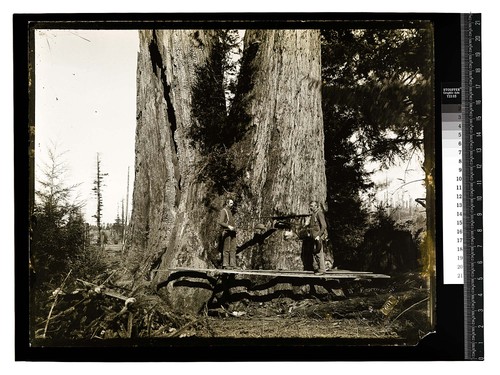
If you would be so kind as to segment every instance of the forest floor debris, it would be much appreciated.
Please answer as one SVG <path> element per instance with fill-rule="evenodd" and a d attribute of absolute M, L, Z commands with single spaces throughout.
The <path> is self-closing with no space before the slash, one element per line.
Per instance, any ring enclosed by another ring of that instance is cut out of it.
<path fill-rule="evenodd" d="M 408 344 L 415 344 L 428 333 L 428 295 L 418 275 L 403 276 L 404 282 L 396 279 L 383 287 L 353 286 L 345 298 L 330 300 L 302 297 L 298 299 L 284 297 L 262 302 L 243 299 L 208 309 L 195 316 L 175 313 L 154 293 L 145 293 L 143 286 L 130 290 L 118 287 L 110 276 L 103 275 L 104 283 L 79 280 L 72 291 L 69 286 L 58 288 L 57 293 L 48 290 L 47 308 L 51 308 L 49 317 L 38 317 L 34 323 L 36 339 L 109 339 L 209 337 L 218 338 L 312 338 L 404 340 Z"/>

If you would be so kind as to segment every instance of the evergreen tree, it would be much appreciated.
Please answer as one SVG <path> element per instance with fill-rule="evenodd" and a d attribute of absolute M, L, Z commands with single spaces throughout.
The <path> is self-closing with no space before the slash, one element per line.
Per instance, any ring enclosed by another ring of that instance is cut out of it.
<path fill-rule="evenodd" d="M 55 277 L 59 278 L 61 274 L 67 272 L 69 263 L 84 247 L 85 227 L 81 210 L 82 204 L 71 199 L 77 185 L 67 185 L 66 181 L 68 169 L 62 154 L 56 152 L 56 147 L 48 149 L 48 162 L 40 167 L 40 175 L 37 180 L 36 197 L 32 227 L 33 231 L 31 246 L 32 257 L 38 282 L 49 282 Z"/>
<path fill-rule="evenodd" d="M 322 30 L 323 113 L 325 128 L 325 153 L 328 184 L 328 215 L 332 226 L 331 237 L 337 260 L 341 263 L 356 263 L 361 254 L 356 253 L 367 225 L 368 213 L 363 207 L 359 194 L 369 192 L 373 185 L 368 174 L 364 168 L 366 161 L 377 161 L 382 167 L 390 165 L 400 158 L 407 159 L 415 149 L 424 151 L 424 129 L 432 129 L 432 35 L 429 23 L 421 23 L 414 29 L 347 29 L 343 28 Z M 432 150 L 425 146 L 427 160 L 432 159 Z"/>

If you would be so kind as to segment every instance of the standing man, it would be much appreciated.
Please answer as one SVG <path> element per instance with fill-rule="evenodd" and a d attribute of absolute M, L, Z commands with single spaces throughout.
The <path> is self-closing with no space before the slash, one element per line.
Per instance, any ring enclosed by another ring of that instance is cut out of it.
<path fill-rule="evenodd" d="M 231 210 L 235 202 L 231 199 L 227 199 L 225 207 L 219 213 L 218 223 L 222 229 L 221 238 L 221 242 L 223 247 L 222 252 L 223 268 L 228 269 L 232 269 L 236 268 L 236 235 L 235 224 L 233 216 Z"/>
<path fill-rule="evenodd" d="M 310 210 L 312 213 L 309 226 L 310 234 L 313 241 L 313 246 L 312 250 L 313 254 L 313 259 L 314 273 L 318 275 L 323 275 L 326 271 L 324 255 L 323 242 L 322 237 L 325 233 L 327 229 L 324 213 L 320 210 L 319 205 L 317 201 L 310 201 Z"/>

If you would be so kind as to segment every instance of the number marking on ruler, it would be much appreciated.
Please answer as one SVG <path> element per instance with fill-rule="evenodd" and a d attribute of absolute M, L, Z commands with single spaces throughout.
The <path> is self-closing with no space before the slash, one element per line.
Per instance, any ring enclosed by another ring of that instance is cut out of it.
<path fill-rule="evenodd" d="M 444 284 L 464 284 L 463 219 L 463 207 L 464 203 L 463 196 L 463 144 L 464 137 L 463 133 L 462 90 L 459 83 L 443 83 L 442 88 L 442 148 L 443 174 L 442 178 L 443 190 L 443 272 Z"/>
<path fill-rule="evenodd" d="M 464 307 L 465 359 L 482 360 L 484 356 L 483 283 L 483 239 L 482 235 L 483 225 L 482 215 L 483 211 L 482 196 L 482 108 L 481 81 L 481 14 L 463 14 L 461 22 L 462 26 L 462 86 L 463 90 L 462 105 L 464 124 L 463 128 L 465 138 L 463 144 L 464 163 L 463 171 L 464 263 Z"/>

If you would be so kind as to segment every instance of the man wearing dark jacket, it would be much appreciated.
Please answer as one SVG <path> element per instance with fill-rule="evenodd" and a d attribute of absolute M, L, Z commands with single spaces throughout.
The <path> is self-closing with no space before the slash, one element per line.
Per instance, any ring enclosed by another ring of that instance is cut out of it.
<path fill-rule="evenodd" d="M 224 208 L 220 211 L 218 219 L 218 223 L 222 230 L 220 238 L 222 245 L 222 252 L 223 268 L 228 269 L 232 269 L 236 268 L 236 237 L 235 222 L 231 210 L 235 202 L 231 199 L 228 199 Z"/>
<path fill-rule="evenodd" d="M 317 201 L 310 201 L 310 210 L 312 213 L 309 226 L 309 231 L 311 238 L 313 241 L 313 254 L 315 274 L 321 275 L 325 273 L 326 271 L 322 238 L 326 231 L 327 227 L 325 218 L 324 213 L 320 210 L 319 205 Z"/>

